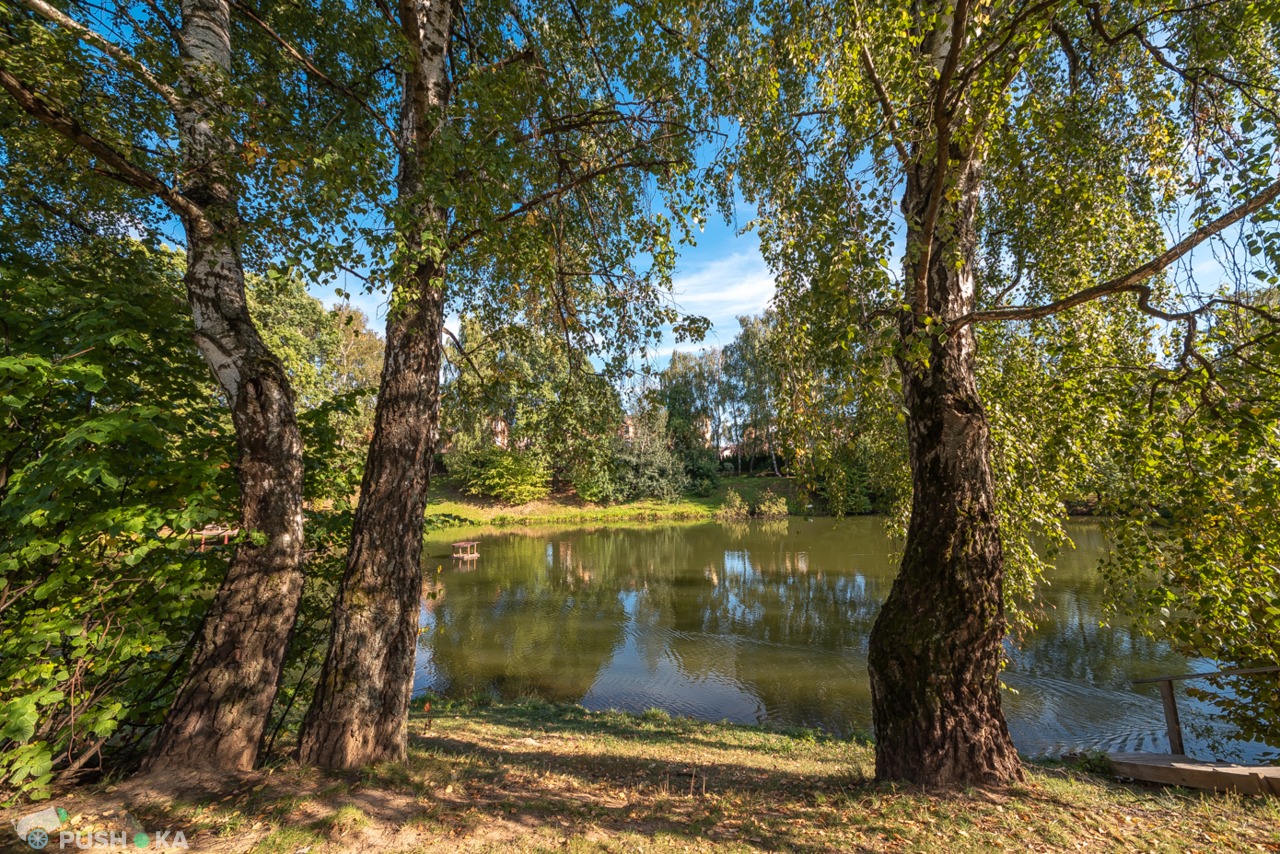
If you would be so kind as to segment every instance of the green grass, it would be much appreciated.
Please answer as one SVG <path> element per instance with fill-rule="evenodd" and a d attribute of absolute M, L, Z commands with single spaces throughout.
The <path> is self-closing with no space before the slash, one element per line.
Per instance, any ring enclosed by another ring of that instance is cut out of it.
<path fill-rule="evenodd" d="M 812 730 L 705 723 L 651 711 L 636 716 L 532 701 L 509 703 L 436 700 L 428 707 L 414 703 L 407 762 L 332 775 L 292 766 L 211 784 L 197 797 L 189 789 L 165 801 L 153 780 L 77 790 L 54 801 L 82 820 L 123 804 L 150 828 L 183 828 L 194 850 L 275 852 L 404 851 L 738 851 L 768 850 L 924 852 L 1015 851 L 1280 851 L 1280 801 L 1119 784 L 1105 776 L 1060 766 L 1028 764 L 1025 781 L 1007 789 L 935 793 L 873 782 L 873 750 L 865 738 L 840 739 Z"/>
<path fill-rule="evenodd" d="M 342 838 L 368 826 L 370 822 L 369 817 L 359 808 L 351 804 L 344 804 L 332 813 L 319 819 L 313 824 L 313 828 L 331 838 Z"/>
<path fill-rule="evenodd" d="M 613 505 L 597 505 L 582 501 L 573 494 L 561 495 L 519 506 L 512 506 L 463 494 L 454 488 L 448 478 L 433 478 L 426 513 L 429 528 L 437 530 L 465 527 L 507 527 L 543 524 L 562 525 L 600 523 L 702 521 L 710 520 L 722 505 L 729 489 L 734 489 L 753 507 L 767 489 L 785 497 L 793 514 L 802 515 L 812 510 L 791 478 L 745 476 L 723 478 L 712 494 L 705 496 L 688 495 L 672 502 L 646 500 Z"/>

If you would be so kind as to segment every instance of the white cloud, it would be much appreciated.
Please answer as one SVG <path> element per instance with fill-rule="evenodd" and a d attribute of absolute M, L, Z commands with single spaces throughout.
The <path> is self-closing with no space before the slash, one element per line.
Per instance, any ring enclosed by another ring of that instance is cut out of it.
<path fill-rule="evenodd" d="M 766 308 L 775 291 L 774 279 L 763 259 L 754 248 L 750 251 L 736 251 L 729 255 L 705 262 L 688 272 L 676 276 L 673 282 L 673 290 L 677 305 L 684 311 L 707 316 L 720 328 L 733 327 L 736 316 L 746 314 L 758 314 Z"/>

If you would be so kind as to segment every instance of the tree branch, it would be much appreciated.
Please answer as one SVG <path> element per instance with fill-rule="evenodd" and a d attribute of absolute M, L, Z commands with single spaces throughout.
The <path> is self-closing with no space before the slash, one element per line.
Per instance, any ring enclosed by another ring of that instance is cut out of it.
<path fill-rule="evenodd" d="M 79 39 L 98 48 L 121 64 L 128 67 L 162 98 L 174 113 L 178 113 L 182 108 L 181 100 L 175 91 L 155 77 L 148 67 L 126 50 L 41 0 L 18 0 L 33 12 L 73 33 Z"/>
<path fill-rule="evenodd" d="M 1196 309 L 1178 312 L 1168 312 L 1151 305 L 1152 290 L 1145 282 L 1177 261 L 1199 245 L 1280 198 L 1280 180 L 1277 180 L 1253 196 L 1211 222 L 1202 226 L 1158 256 L 1120 276 L 1049 303 L 1037 306 L 1000 307 L 968 313 L 950 322 L 947 333 L 952 334 L 970 324 L 991 321 L 1012 321 L 1040 319 L 1109 295 L 1129 292 L 1138 293 L 1140 309 L 1146 314 L 1171 322 L 1184 320 L 1216 304 L 1229 304 L 1227 300 L 1213 300 Z"/>
<path fill-rule="evenodd" d="M 861 63 L 875 91 L 886 119 L 891 136 L 892 144 L 902 164 L 907 165 L 910 160 L 907 149 L 901 140 L 895 110 L 887 91 L 875 68 L 872 58 L 864 42 L 860 47 Z"/>
<path fill-rule="evenodd" d="M 380 124 L 396 148 L 400 148 L 399 137 L 381 113 L 373 109 L 367 101 L 349 87 L 335 80 L 318 68 L 310 57 L 304 54 L 285 39 L 250 7 L 241 0 L 232 0 L 232 5 L 262 30 L 283 49 L 285 53 L 306 71 L 329 87 L 352 100 Z"/>
<path fill-rule="evenodd" d="M 471 356 L 457 336 L 451 330 L 446 327 L 442 326 L 444 333 L 453 343 L 460 354 L 476 376 L 482 383 L 485 379 L 483 374 L 476 365 Z M 445 352 L 447 358 L 447 349 Z"/>
<path fill-rule="evenodd" d="M 868 78 L 871 83 L 886 119 L 893 146 L 904 166 L 910 162 L 908 151 L 900 138 L 899 127 L 896 116 L 896 110 L 878 73 L 867 45 L 861 38 L 863 30 L 860 4 L 854 3 L 855 19 L 859 32 L 860 61 Z"/>
<path fill-rule="evenodd" d="M 475 228 L 461 235 L 449 243 L 449 251 L 456 251 L 494 225 L 510 220 L 534 209 L 546 202 L 560 197 L 581 185 L 607 174 L 626 168 L 653 168 L 659 166 L 676 164 L 678 161 L 666 159 L 658 160 L 619 160 L 582 173 L 566 183 L 560 184 L 521 203 L 510 210 L 496 217 L 484 226 Z"/>
<path fill-rule="evenodd" d="M 458 78 L 459 82 L 472 79 L 481 75 L 495 73 L 511 65 L 532 60 L 535 55 L 533 48 L 527 46 L 512 54 L 484 65 L 470 68 L 466 74 Z"/>
<path fill-rule="evenodd" d="M 212 228 L 200 207 L 190 199 L 132 161 L 108 143 L 92 135 L 75 119 L 65 115 L 5 69 L 0 66 L 0 87 L 7 91 L 21 109 L 33 118 L 79 146 L 111 167 L 110 173 L 116 180 L 155 196 L 186 221 L 199 233 L 212 234 Z"/>

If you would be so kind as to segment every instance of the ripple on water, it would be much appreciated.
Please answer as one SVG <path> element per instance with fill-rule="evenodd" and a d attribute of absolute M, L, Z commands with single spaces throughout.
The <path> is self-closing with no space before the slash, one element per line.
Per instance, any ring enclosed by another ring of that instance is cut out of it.
<path fill-rule="evenodd" d="M 871 727 L 866 655 L 868 633 L 896 572 L 895 550 L 878 519 L 790 521 L 784 530 L 714 525 L 568 530 L 533 535 L 514 533 L 483 537 L 479 564 L 442 573 L 440 595 L 424 606 L 415 690 L 492 691 L 507 697 L 527 691 L 592 707 L 642 712 L 654 707 L 696 718 L 809 726 L 845 734 Z M 1016 667 L 1004 673 L 1006 714 L 1015 743 L 1026 756 L 1049 757 L 1071 751 L 1167 751 L 1161 703 L 1154 690 L 1133 691 L 1130 679 L 1187 669 L 1188 663 L 1166 647 L 1104 617 L 1104 592 L 1094 567 L 1103 547 L 1094 527 L 1073 526 L 1079 548 L 1047 575 L 1043 618 L 1012 652 Z M 1206 758 L 1222 754 L 1223 728 L 1214 725 L 1212 710 L 1178 693 L 1188 751 Z M 1246 746 L 1238 758 L 1257 758 L 1265 749 Z"/>
<path fill-rule="evenodd" d="M 1071 753 L 1092 752 L 1146 752 L 1167 753 L 1169 748 L 1161 703 L 1157 697 L 1100 688 L 1083 683 L 1008 671 L 1003 677 L 1005 684 L 1018 693 L 1006 692 L 1004 699 L 1011 734 L 1020 751 L 1031 758 L 1052 758 Z M 1208 733 L 1226 731 L 1201 710 L 1183 701 L 1180 713 L 1188 752 L 1212 755 Z"/>

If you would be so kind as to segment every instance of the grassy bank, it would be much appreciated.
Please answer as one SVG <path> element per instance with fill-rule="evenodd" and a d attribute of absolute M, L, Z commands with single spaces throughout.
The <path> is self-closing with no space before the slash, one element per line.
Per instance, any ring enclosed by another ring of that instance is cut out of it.
<path fill-rule="evenodd" d="M 807 509 L 807 499 L 803 498 L 791 478 L 763 477 L 725 477 L 711 494 L 704 496 L 684 496 L 673 502 L 646 500 L 613 505 L 598 505 L 583 501 L 572 493 L 552 496 L 544 500 L 513 506 L 460 493 L 446 477 L 433 478 L 426 513 L 433 528 L 475 526 L 525 526 L 537 524 L 563 525 L 639 521 L 683 521 L 712 519 L 731 489 L 737 491 L 749 504 L 755 505 L 766 490 L 785 497 L 792 514 L 804 514 Z"/>
<path fill-rule="evenodd" d="M 1280 851 L 1280 806 L 1277 802 L 1125 785 L 1073 770 L 1030 765 L 1025 783 L 1004 792 L 971 791 L 943 797 L 871 782 L 872 750 L 864 743 L 834 740 L 806 731 L 781 731 L 670 718 L 660 712 L 636 716 L 535 703 L 482 706 L 460 703 L 414 713 L 410 755 L 405 765 L 339 775 L 286 767 L 213 783 L 173 775 L 83 788 L 52 801 L 69 812 L 72 831 L 86 832 L 123 826 L 183 832 L 193 851 L 257 852 L 420 851 L 879 851 Z M 19 809 L 0 816 L 6 822 L 30 810 Z"/>

